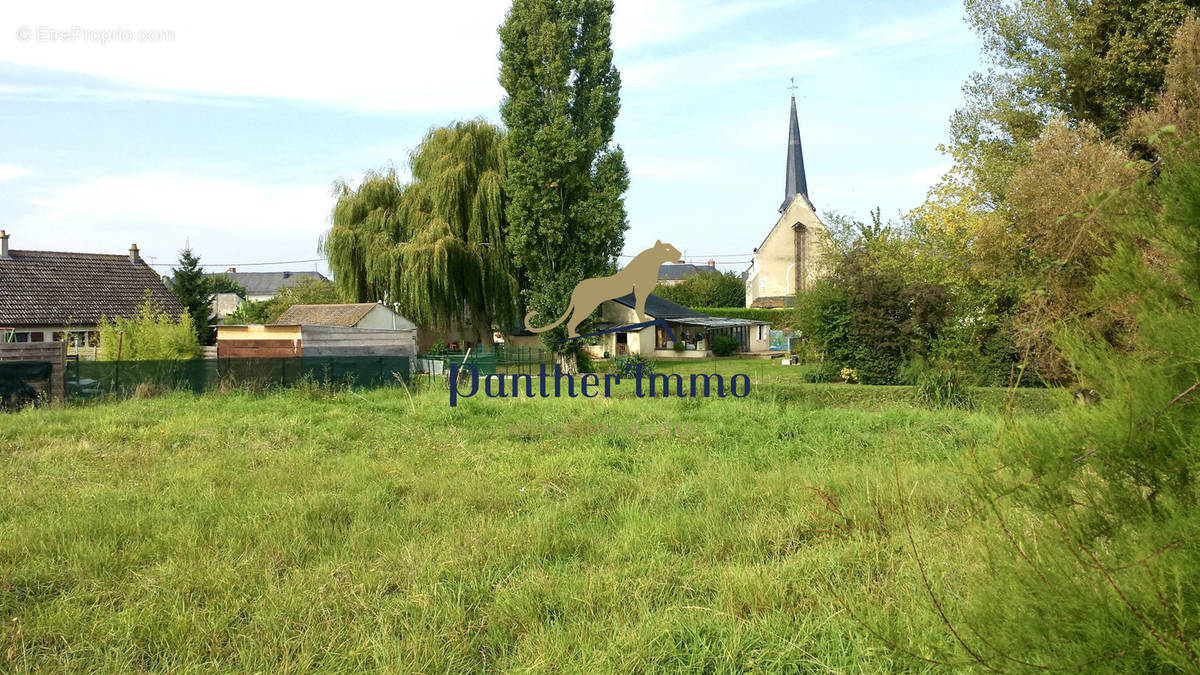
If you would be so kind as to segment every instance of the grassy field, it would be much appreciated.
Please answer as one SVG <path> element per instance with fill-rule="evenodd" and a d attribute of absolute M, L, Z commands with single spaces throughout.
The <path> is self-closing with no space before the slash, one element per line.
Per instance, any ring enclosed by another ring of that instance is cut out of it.
<path fill-rule="evenodd" d="M 385 669 L 399 671 L 529 670 L 868 671 L 930 667 L 916 658 L 952 641 L 922 589 L 910 546 L 914 542 L 939 586 L 950 590 L 972 554 L 957 549 L 961 523 L 968 517 L 968 451 L 986 453 L 1008 401 L 1000 391 L 974 411 L 920 409 L 890 388 L 802 384 L 802 371 L 763 361 L 665 365 L 672 371 L 724 369 L 752 374 L 756 387 L 746 399 L 649 400 L 623 395 L 610 399 L 466 400 L 451 409 L 446 390 L 190 394 L 26 411 L 0 418 L 0 672 L 57 669 L 118 671 L 226 669 L 244 671 Z M 1059 405 L 1057 392 L 1034 392 L 1015 402 L 1017 417 L 1030 417 Z M 636 424 L 619 431 L 580 429 L 578 423 Z"/>

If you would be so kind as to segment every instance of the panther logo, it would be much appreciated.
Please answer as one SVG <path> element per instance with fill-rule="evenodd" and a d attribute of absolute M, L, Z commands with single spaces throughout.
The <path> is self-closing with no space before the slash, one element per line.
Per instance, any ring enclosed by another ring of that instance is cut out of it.
<path fill-rule="evenodd" d="M 640 321 L 646 321 L 645 308 L 647 297 L 656 288 L 660 266 L 667 262 L 683 262 L 681 253 L 673 246 L 658 240 L 654 246 L 639 253 L 629 264 L 614 275 L 583 280 L 573 289 L 570 305 L 563 315 L 551 324 L 535 328 L 530 321 L 536 315 L 535 311 L 528 312 L 523 323 L 530 332 L 539 333 L 551 330 L 570 318 L 567 328 L 570 338 L 578 337 L 577 327 L 585 319 L 604 301 L 620 297 L 631 292 L 635 294 L 635 308 Z"/>

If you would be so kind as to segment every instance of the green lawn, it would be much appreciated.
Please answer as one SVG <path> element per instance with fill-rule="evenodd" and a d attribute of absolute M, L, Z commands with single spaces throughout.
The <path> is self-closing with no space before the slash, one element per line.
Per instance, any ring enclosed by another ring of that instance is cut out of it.
<path fill-rule="evenodd" d="M 933 411 L 914 407 L 897 391 L 845 385 L 804 385 L 800 370 L 761 360 L 665 365 L 671 371 L 727 369 L 757 375 L 755 390 L 746 399 L 650 400 L 623 395 L 612 399 L 467 400 L 450 409 L 446 391 L 292 392 L 165 396 L 0 416 L 0 670 L 234 670 L 245 671 L 386 669 L 395 671 L 562 670 L 873 670 L 928 667 L 913 657 L 952 643 L 922 589 L 904 523 L 939 584 L 950 590 L 973 556 L 958 546 L 967 507 L 968 449 L 986 452 L 1002 421 L 995 409 Z M 634 433 L 581 431 L 573 422 L 637 423 Z M 1054 408 L 1061 395 L 1036 391 L 1029 410 Z"/>

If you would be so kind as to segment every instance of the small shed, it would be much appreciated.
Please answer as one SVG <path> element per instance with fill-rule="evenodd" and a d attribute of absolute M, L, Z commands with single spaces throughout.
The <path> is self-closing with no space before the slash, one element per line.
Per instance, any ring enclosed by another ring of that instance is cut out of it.
<path fill-rule="evenodd" d="M 340 356 L 412 356 L 416 354 L 417 332 L 415 324 L 383 305 L 371 303 L 333 305 L 296 305 L 290 308 L 272 325 L 218 326 L 217 341 L 217 358 L 274 358 Z"/>
<path fill-rule="evenodd" d="M 63 401 L 65 397 L 65 380 L 66 346 L 65 342 L 48 342 L 40 344 L 18 343 L 0 343 L 0 407 L 10 403 L 20 403 L 32 400 L 40 393 L 58 401 Z"/>
<path fill-rule="evenodd" d="M 222 359 L 233 358 L 285 358 L 300 357 L 302 353 L 302 334 L 299 326 L 253 325 L 218 325 L 217 330 L 217 357 Z"/>

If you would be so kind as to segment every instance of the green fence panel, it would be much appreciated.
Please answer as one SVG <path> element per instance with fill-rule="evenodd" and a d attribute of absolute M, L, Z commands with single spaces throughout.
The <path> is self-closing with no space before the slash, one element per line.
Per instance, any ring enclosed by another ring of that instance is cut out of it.
<path fill-rule="evenodd" d="M 204 359 L 172 361 L 74 361 L 68 364 L 66 375 L 67 396 L 71 398 L 84 399 L 104 395 L 131 395 L 140 385 L 150 384 L 166 389 L 200 393 L 226 387 L 248 386 L 258 388 L 287 387 L 306 380 L 322 383 L 339 384 L 368 388 L 391 386 L 411 382 L 411 359 L 403 356 L 346 356 L 334 357 Z"/>

